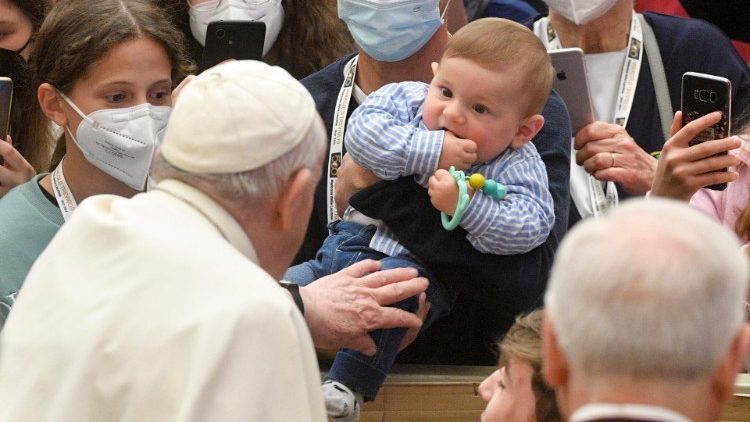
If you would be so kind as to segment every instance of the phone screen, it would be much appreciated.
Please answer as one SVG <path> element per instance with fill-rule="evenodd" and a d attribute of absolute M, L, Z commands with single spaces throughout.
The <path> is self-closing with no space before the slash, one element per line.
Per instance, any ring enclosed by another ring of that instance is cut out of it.
<path fill-rule="evenodd" d="M 12 106 L 13 87 L 13 83 L 11 79 L 6 77 L 0 77 L 0 140 L 5 141 L 9 131 L 11 106 Z"/>
<path fill-rule="evenodd" d="M 682 92 L 681 105 L 683 126 L 696 119 L 716 111 L 722 111 L 722 119 L 714 125 L 704 130 L 688 143 L 692 146 L 704 142 L 729 137 L 731 130 L 731 84 L 728 79 L 716 76 L 691 72 L 683 74 L 682 83 Z M 726 188 L 726 184 L 706 186 L 714 190 L 722 190 Z"/>

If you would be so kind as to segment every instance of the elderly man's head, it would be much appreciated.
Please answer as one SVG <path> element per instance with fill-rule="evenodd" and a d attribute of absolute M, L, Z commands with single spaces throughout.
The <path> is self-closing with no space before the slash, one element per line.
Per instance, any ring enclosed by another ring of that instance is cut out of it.
<path fill-rule="evenodd" d="M 740 355 L 746 346 L 746 332 L 743 328 L 745 299 L 747 295 L 748 264 L 734 235 L 710 218 L 684 204 L 662 200 L 630 202 L 602 218 L 583 221 L 568 234 L 558 251 L 545 298 L 548 318 L 545 327 L 545 377 L 559 392 L 568 387 L 573 375 L 586 379 L 586 383 L 610 383 L 617 379 L 654 380 L 682 385 L 701 385 L 706 382 L 729 383 L 725 388 L 730 394 Z M 714 391 L 720 400 L 728 399 L 725 391 Z"/>
<path fill-rule="evenodd" d="M 326 133 L 311 96 L 302 85 L 281 68 L 269 66 L 259 61 L 231 61 L 212 68 L 199 75 L 184 88 L 175 104 L 160 152 L 152 168 L 152 176 L 158 180 L 170 178 L 181 180 L 198 188 L 211 196 L 231 213 L 245 229 L 251 225 L 250 237 L 266 236 L 265 248 L 257 251 L 260 260 L 271 256 L 274 263 L 261 263 L 283 271 L 296 252 L 304 234 L 312 205 L 312 197 L 321 170 Z M 278 251 L 270 251 L 276 246 L 280 246 Z"/>

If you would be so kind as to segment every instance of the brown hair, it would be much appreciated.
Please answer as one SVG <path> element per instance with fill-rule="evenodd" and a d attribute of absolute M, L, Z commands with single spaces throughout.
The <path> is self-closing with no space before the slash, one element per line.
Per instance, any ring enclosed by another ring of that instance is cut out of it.
<path fill-rule="evenodd" d="M 474 61 L 486 68 L 496 70 L 506 66 L 521 69 L 526 75 L 523 89 L 524 94 L 528 99 L 527 115 L 540 113 L 550 94 L 554 75 L 554 71 L 543 43 L 526 27 L 510 20 L 499 18 L 482 18 L 469 23 L 456 32 L 448 41 L 443 57 L 460 57 Z"/>
<path fill-rule="evenodd" d="M 4 76 L 10 76 L 14 83 L 14 97 L 11 118 L 11 134 L 14 145 L 19 152 L 31 165 L 38 172 L 46 170 L 52 150 L 52 137 L 48 121 L 37 104 L 36 92 L 31 75 L 32 71 L 19 54 L 11 59 L 15 63 L 9 64 Z M 32 32 L 30 41 L 34 40 L 37 32 L 49 8 L 49 2 L 45 0 L 28 0 L 24 1 L 10 0 L 25 16 L 32 23 Z"/>
<path fill-rule="evenodd" d="M 517 317 L 515 323 L 509 330 L 499 345 L 500 351 L 500 358 L 498 363 L 500 367 L 507 365 L 513 359 L 529 363 L 533 369 L 531 384 L 535 399 L 535 410 L 536 420 L 547 422 L 563 422 L 557 405 L 554 391 L 544 382 L 541 371 L 542 366 L 541 337 L 543 317 L 543 310 L 539 309 L 528 314 Z"/>
<path fill-rule="evenodd" d="M 282 67 L 298 80 L 321 69 L 346 54 L 355 50 L 355 45 L 345 25 L 337 18 L 337 11 L 332 9 L 331 2 L 324 0 L 282 0 L 285 16 L 283 25 L 278 37 L 273 46 L 263 58 L 264 62 Z"/>
<path fill-rule="evenodd" d="M 149 37 L 161 44 L 168 56 L 172 67 L 171 77 L 174 86 L 186 76 L 193 68 L 186 55 L 183 34 L 171 25 L 169 17 L 149 0 L 67 0 L 58 2 L 42 25 L 31 54 L 31 62 L 35 72 L 36 86 L 44 82 L 49 83 L 64 93 L 69 93 L 76 81 L 84 77 L 92 66 L 103 56 L 118 44 L 145 36 Z M 57 165 L 65 152 L 63 137 L 57 143 L 50 169 Z"/>

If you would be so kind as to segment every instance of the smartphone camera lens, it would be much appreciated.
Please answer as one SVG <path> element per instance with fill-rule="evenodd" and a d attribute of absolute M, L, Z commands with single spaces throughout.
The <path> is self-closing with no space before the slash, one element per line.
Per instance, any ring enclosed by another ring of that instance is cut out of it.
<path fill-rule="evenodd" d="M 223 28 L 219 28 L 216 32 L 216 36 L 218 39 L 222 39 L 225 37 L 226 33 L 226 32 Z"/>

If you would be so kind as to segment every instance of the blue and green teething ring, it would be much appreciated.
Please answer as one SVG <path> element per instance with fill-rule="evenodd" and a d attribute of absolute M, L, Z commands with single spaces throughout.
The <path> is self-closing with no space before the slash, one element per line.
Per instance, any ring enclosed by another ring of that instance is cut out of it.
<path fill-rule="evenodd" d="M 447 214 L 441 211 L 441 221 L 444 228 L 449 231 L 454 230 L 459 224 L 469 204 L 469 199 L 467 183 L 475 190 L 480 190 L 485 194 L 497 200 L 504 200 L 507 190 L 503 184 L 491 179 L 486 179 L 482 174 L 474 173 L 467 177 L 463 171 L 457 170 L 452 165 L 448 171 L 456 182 L 459 190 L 456 208 L 453 216 L 449 218 Z"/>

